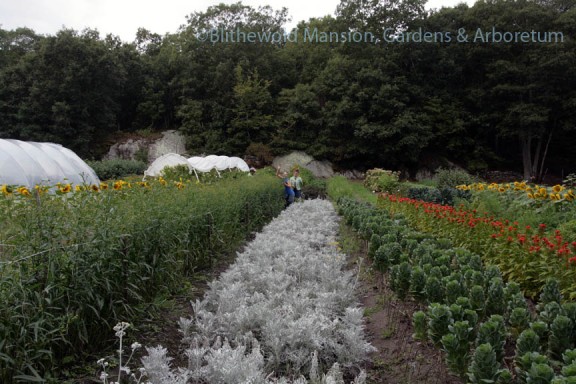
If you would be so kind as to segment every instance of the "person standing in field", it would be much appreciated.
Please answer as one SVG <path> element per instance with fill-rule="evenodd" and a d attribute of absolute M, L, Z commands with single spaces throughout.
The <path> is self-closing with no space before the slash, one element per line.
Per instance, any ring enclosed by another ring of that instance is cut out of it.
<path fill-rule="evenodd" d="M 293 189 L 295 196 L 295 200 L 300 200 L 302 195 L 301 195 L 303 183 L 302 179 L 299 174 L 299 169 L 294 169 L 293 174 L 293 175 L 290 179 L 290 183 Z"/>
<path fill-rule="evenodd" d="M 294 201 L 295 194 L 289 179 L 288 174 L 287 172 L 280 172 L 280 167 L 278 167 L 276 172 L 276 176 L 282 179 L 283 181 L 285 200 L 286 200 L 285 204 L 285 208 L 286 208 L 291 205 Z"/>

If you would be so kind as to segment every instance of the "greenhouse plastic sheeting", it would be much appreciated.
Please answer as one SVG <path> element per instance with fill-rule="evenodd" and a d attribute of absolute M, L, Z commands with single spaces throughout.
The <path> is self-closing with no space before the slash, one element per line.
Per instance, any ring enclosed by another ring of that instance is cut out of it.
<path fill-rule="evenodd" d="M 173 153 L 168 153 L 157 158 L 148 168 L 145 172 L 143 176 L 149 176 L 156 177 L 161 175 L 162 170 L 166 167 L 172 167 L 180 165 L 186 165 L 192 173 L 192 168 L 187 159 L 179 154 Z"/>
<path fill-rule="evenodd" d="M 209 155 L 205 157 L 192 157 L 187 160 L 195 170 L 201 172 L 208 172 L 214 169 L 221 171 L 228 169 L 232 169 L 237 168 L 242 171 L 247 172 L 250 170 L 246 162 L 240 158 L 236 157 L 221 156 L 213 155 Z"/>
<path fill-rule="evenodd" d="M 68 183 L 76 185 L 99 185 L 99 180 L 93 169 L 89 166 L 72 151 L 58 144 L 50 143 L 27 142 L 8 139 L 0 139 L 0 184 L 23 186 L 32 188 L 36 185 L 46 185 L 51 186 L 57 183 Z"/>

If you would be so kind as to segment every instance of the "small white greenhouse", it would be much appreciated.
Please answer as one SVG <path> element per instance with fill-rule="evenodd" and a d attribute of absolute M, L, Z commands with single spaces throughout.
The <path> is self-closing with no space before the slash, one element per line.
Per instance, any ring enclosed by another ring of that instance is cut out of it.
<path fill-rule="evenodd" d="M 154 177 L 161 176 L 164 168 L 169 167 L 174 167 L 179 165 L 183 165 L 189 168 L 191 174 L 193 170 L 191 166 L 186 158 L 178 154 L 174 153 L 169 153 L 161 156 L 156 159 L 148 168 L 144 173 L 145 178 L 146 176 Z"/>
<path fill-rule="evenodd" d="M 240 171 L 249 172 L 249 167 L 245 161 L 238 157 L 234 157 L 211 155 L 204 157 L 192 157 L 187 160 L 196 171 L 203 172 L 209 172 L 213 169 L 216 169 L 217 171 L 221 171 L 229 169 L 239 169 Z"/>
<path fill-rule="evenodd" d="M 31 189 L 36 185 L 52 186 L 58 183 L 69 183 L 75 185 L 99 185 L 100 181 L 93 169 L 72 151 L 58 144 L 50 143 L 30 142 L 8 139 L 0 139 L 0 184 L 23 186 Z"/>

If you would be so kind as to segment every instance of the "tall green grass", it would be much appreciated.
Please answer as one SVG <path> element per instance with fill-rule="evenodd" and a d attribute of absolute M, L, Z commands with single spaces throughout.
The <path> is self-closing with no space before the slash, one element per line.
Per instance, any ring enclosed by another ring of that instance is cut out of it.
<path fill-rule="evenodd" d="M 210 267 L 220 258 L 236 250 L 250 233 L 258 230 L 281 210 L 283 205 L 282 192 L 276 178 L 264 175 L 229 180 L 209 186 L 198 185 L 179 190 L 172 185 L 151 188 L 135 187 L 128 191 L 81 192 L 64 196 L 41 196 L 39 200 L 0 201 L 3 223 L 0 233 L 0 383 L 41 381 L 56 382 L 60 367 L 84 354 L 103 349 L 107 345 L 111 327 L 119 321 L 133 321 L 147 314 L 150 305 L 157 297 L 181 289 L 184 280 L 198 270 Z"/>
<path fill-rule="evenodd" d="M 336 176 L 329 179 L 327 183 L 327 193 L 330 198 L 335 201 L 342 197 L 346 197 L 358 200 L 369 202 L 376 205 L 377 195 L 367 190 L 361 182 L 353 182 L 342 176 Z"/>

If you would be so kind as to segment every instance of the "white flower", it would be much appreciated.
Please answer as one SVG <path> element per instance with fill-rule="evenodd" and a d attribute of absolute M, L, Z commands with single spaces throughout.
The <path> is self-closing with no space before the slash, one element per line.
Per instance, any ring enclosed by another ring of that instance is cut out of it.
<path fill-rule="evenodd" d="M 142 347 L 143 346 L 139 343 L 137 342 L 133 342 L 135 343 L 132 343 L 131 348 L 132 350 L 136 350 Z"/>

